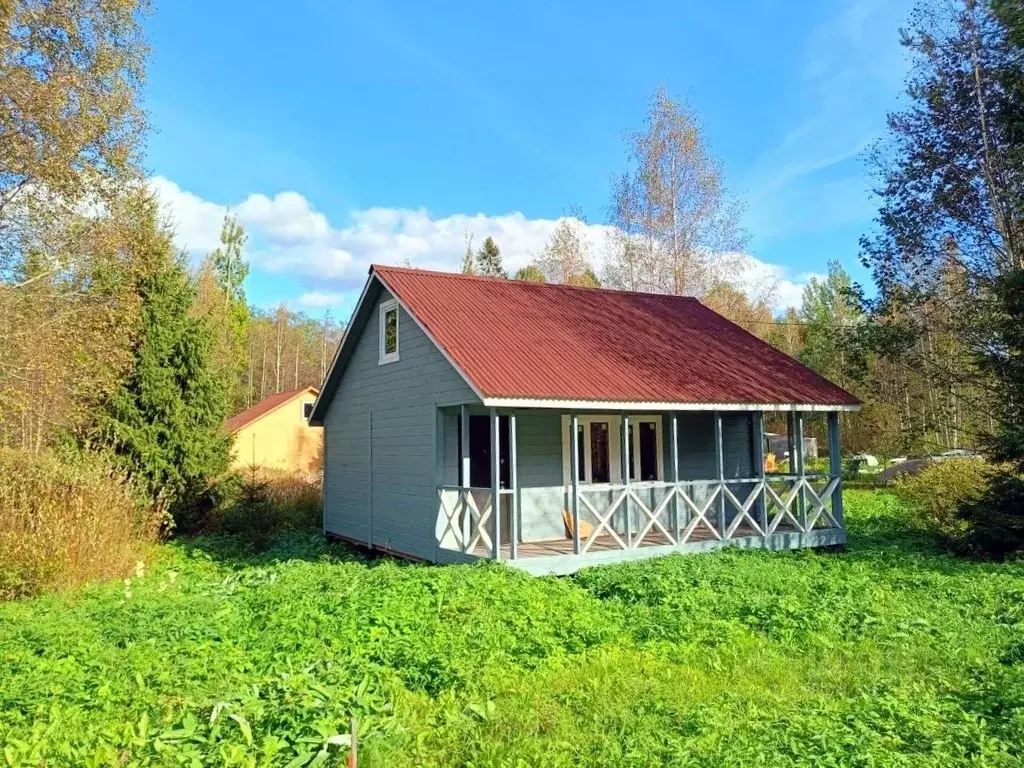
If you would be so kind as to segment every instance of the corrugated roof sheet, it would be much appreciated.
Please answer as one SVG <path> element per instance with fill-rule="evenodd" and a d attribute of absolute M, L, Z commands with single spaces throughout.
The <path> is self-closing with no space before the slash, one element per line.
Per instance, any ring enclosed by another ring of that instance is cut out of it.
<path fill-rule="evenodd" d="M 229 433 L 233 433 L 253 422 L 270 412 L 292 400 L 306 393 L 318 394 L 318 390 L 313 387 L 304 387 L 271 395 L 248 409 L 228 419 L 225 423 L 225 428 Z"/>
<path fill-rule="evenodd" d="M 855 397 L 708 308 L 694 298 L 564 286 L 375 265 L 371 269 L 403 303 L 485 398 L 517 398 L 583 401 L 748 404 L 858 405 Z"/>

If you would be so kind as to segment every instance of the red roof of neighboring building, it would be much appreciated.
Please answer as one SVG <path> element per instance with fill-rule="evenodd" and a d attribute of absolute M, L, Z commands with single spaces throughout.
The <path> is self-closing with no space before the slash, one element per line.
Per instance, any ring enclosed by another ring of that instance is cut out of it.
<path fill-rule="evenodd" d="M 318 395 L 318 389 L 310 386 L 278 393 L 271 395 L 248 409 L 228 419 L 225 423 L 225 428 L 229 433 L 233 433 L 253 422 L 270 412 L 306 393 L 311 393 L 315 396 Z"/>
<path fill-rule="evenodd" d="M 545 284 L 375 265 L 370 269 L 394 293 L 484 398 L 654 403 L 858 405 L 857 398 L 701 304 L 694 298 Z"/>

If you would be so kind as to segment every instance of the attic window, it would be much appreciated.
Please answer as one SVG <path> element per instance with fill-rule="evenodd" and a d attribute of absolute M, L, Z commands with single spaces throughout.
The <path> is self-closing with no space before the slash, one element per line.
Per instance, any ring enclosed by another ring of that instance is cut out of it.
<path fill-rule="evenodd" d="M 399 361 L 398 312 L 398 303 L 394 300 L 384 302 L 380 305 L 379 354 L 379 365 Z"/>
<path fill-rule="evenodd" d="M 303 419 L 308 421 L 313 411 L 314 403 L 312 402 L 303 402 L 302 405 L 302 411 Z"/>

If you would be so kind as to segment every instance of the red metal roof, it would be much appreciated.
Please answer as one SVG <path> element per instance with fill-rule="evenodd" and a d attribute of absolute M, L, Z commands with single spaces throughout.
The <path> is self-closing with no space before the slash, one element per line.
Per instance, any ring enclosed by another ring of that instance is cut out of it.
<path fill-rule="evenodd" d="M 304 387 L 271 395 L 248 409 L 228 419 L 225 423 L 225 428 L 229 433 L 233 433 L 244 427 L 277 408 L 306 393 L 312 393 L 315 397 L 319 391 L 314 387 Z"/>
<path fill-rule="evenodd" d="M 852 395 L 691 298 L 498 279 L 375 265 L 370 269 L 395 294 L 484 397 L 641 403 L 857 405 L 859 401 Z"/>

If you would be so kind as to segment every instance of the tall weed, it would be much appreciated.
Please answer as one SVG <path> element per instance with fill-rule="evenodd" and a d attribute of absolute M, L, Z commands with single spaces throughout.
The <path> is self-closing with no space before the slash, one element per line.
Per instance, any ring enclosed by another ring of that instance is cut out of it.
<path fill-rule="evenodd" d="M 261 551 L 267 548 L 275 535 L 283 531 L 322 530 L 322 484 L 319 479 L 300 474 L 272 472 L 253 466 L 248 468 L 240 479 L 240 488 L 231 500 L 223 508 L 218 519 L 219 531 L 238 537 L 255 550 Z"/>
<path fill-rule="evenodd" d="M 93 455 L 66 457 L 50 453 L 36 454 L 0 448 L 0 600 L 24 597 L 51 590 L 60 590 L 86 582 L 123 576 L 133 571 L 144 556 L 146 544 L 158 539 L 163 519 L 157 511 L 135 499 L 126 480 L 99 457 Z"/>

